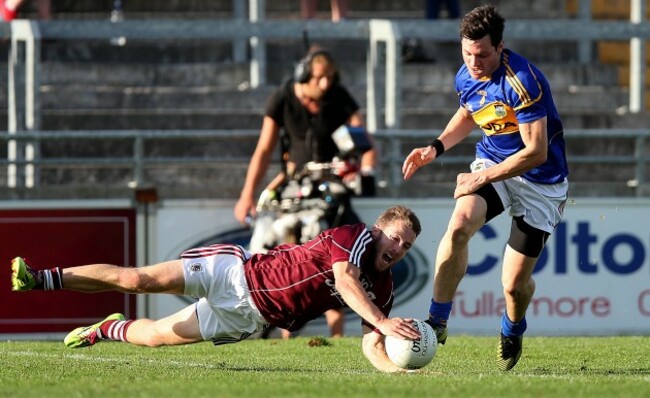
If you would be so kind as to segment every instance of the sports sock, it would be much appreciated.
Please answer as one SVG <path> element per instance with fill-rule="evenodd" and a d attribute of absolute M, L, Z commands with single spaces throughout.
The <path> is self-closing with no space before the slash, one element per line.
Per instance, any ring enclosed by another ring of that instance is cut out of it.
<path fill-rule="evenodd" d="M 48 270 L 43 270 L 39 272 L 42 272 L 43 288 L 45 290 L 59 290 L 63 288 L 62 278 L 61 271 L 59 267 L 55 267 Z"/>
<path fill-rule="evenodd" d="M 128 342 L 126 337 L 127 331 L 130 326 L 134 321 L 132 320 L 121 321 L 115 320 L 111 320 L 101 324 L 99 328 L 98 337 L 102 339 L 107 339 Z"/>
<path fill-rule="evenodd" d="M 433 325 L 437 325 L 446 326 L 452 307 L 452 301 L 445 303 L 438 303 L 432 299 L 429 310 L 429 323 Z"/>
<path fill-rule="evenodd" d="M 31 289 L 36 290 L 59 290 L 63 288 L 63 283 L 62 278 L 61 271 L 59 267 L 55 267 L 50 269 L 44 270 L 32 271 L 31 269 L 27 272 L 31 272 L 36 282 L 35 286 Z"/>
<path fill-rule="evenodd" d="M 527 328 L 527 324 L 525 315 L 520 322 L 515 322 L 511 321 L 507 315 L 507 311 L 504 311 L 501 322 L 501 332 L 504 336 L 509 337 L 518 336 L 522 336 Z"/>

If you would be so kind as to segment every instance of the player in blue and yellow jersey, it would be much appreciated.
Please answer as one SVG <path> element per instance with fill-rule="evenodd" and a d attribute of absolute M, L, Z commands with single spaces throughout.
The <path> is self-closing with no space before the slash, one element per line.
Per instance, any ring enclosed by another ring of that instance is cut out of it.
<path fill-rule="evenodd" d="M 536 288 L 531 274 L 547 240 L 561 220 L 568 193 L 568 173 L 562 124 L 555 106 L 547 80 L 540 70 L 523 57 L 504 47 L 503 36 L 505 21 L 492 5 L 482 5 L 464 15 L 460 28 L 461 45 L 464 64 L 456 74 L 455 85 L 461 105 L 440 136 L 427 146 L 414 149 L 405 160 L 403 166 L 404 179 L 408 179 L 421 167 L 429 163 L 466 138 L 478 126 L 484 134 L 476 147 L 476 158 L 471 167 L 471 172 L 458 174 L 454 195 L 456 205 L 437 252 L 433 292 L 428 322 L 432 325 L 442 345 L 447 339 L 447 324 L 456 290 L 467 269 L 469 240 L 487 222 L 508 209 L 512 218 L 511 233 L 503 256 L 502 281 L 506 307 L 501 322 L 501 335 L 497 355 L 497 366 L 503 370 L 510 370 L 519 360 L 522 350 L 522 337 L 526 327 L 525 313 Z"/>

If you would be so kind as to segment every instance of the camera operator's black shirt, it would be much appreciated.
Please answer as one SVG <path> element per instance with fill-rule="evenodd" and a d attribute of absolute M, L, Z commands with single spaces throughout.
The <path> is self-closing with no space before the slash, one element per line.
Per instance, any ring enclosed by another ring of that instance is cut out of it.
<path fill-rule="evenodd" d="M 313 115 L 301 104 L 293 89 L 294 81 L 289 80 L 272 94 L 267 103 L 265 115 L 270 117 L 282 128 L 289 139 L 289 160 L 295 163 L 298 171 L 306 163 L 310 161 L 325 162 L 331 161 L 338 151 L 331 135 L 336 129 L 347 122 L 352 115 L 359 110 L 359 105 L 343 86 L 336 84 L 328 89 L 321 101 L 319 113 Z"/>

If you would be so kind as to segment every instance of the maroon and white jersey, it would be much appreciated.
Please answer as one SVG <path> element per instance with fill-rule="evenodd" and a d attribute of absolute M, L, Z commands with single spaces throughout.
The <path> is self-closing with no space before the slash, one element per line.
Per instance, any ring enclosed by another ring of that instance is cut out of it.
<path fill-rule="evenodd" d="M 353 224 L 326 230 L 314 239 L 302 245 L 283 244 L 263 254 L 255 254 L 244 265 L 247 282 L 253 299 L 261 314 L 271 325 L 292 331 L 300 329 L 307 322 L 321 315 L 327 310 L 347 306 L 335 287 L 333 264 L 339 262 L 348 262 L 361 269 L 360 282 L 370 299 L 387 317 L 391 309 L 393 301 L 393 282 L 390 270 L 380 273 L 374 270 L 375 246 L 370 233 L 364 224 Z M 376 327 L 363 320 L 363 323 L 372 328 Z"/>

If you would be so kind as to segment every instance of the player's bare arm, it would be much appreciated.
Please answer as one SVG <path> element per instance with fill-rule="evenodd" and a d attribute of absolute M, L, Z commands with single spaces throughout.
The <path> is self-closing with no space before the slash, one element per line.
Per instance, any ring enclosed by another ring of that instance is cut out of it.
<path fill-rule="evenodd" d="M 516 176 L 520 175 L 546 162 L 548 143 L 547 138 L 546 127 L 547 119 L 545 117 L 530 123 L 524 123 L 519 126 L 523 142 L 525 147 L 516 153 L 507 158 L 502 162 L 494 166 L 478 172 L 470 173 L 462 173 L 458 175 L 454 198 L 458 198 L 476 191 L 478 189 L 486 184 L 507 179 Z"/>
<path fill-rule="evenodd" d="M 406 370 L 395 365 L 387 356 L 385 345 L 385 336 L 375 332 L 367 326 L 363 324 L 362 352 L 363 350 L 364 355 L 373 366 L 380 371 L 389 373 L 402 372 L 406 372 Z"/>
<path fill-rule="evenodd" d="M 376 327 L 385 335 L 391 335 L 407 339 L 415 339 L 419 337 L 418 331 L 414 329 L 409 319 L 395 318 L 387 318 L 379 309 L 368 297 L 359 280 L 360 270 L 355 266 L 348 262 L 337 262 L 333 266 L 335 281 L 335 287 L 348 306 L 362 318 Z"/>
<path fill-rule="evenodd" d="M 261 181 L 270 163 L 275 148 L 279 138 L 279 132 L 280 128 L 274 120 L 268 116 L 265 115 L 260 135 L 255 151 L 251 159 L 247 173 L 245 182 L 238 201 L 235 206 L 234 211 L 235 218 L 241 223 L 245 223 L 247 216 L 256 216 L 256 208 L 255 192 Z"/>
<path fill-rule="evenodd" d="M 475 125 L 470 112 L 463 108 L 459 108 L 449 122 L 443 132 L 438 139 L 446 150 L 450 149 L 468 136 L 475 127 Z M 431 162 L 442 154 L 430 145 L 429 146 L 416 148 L 408 155 L 403 164 L 402 171 L 404 179 L 408 179 L 420 168 Z"/>

